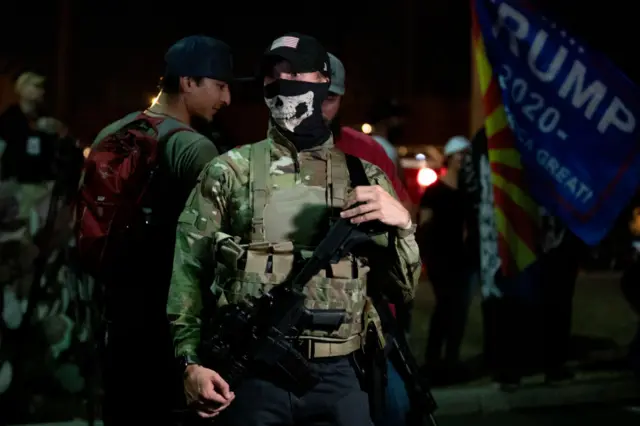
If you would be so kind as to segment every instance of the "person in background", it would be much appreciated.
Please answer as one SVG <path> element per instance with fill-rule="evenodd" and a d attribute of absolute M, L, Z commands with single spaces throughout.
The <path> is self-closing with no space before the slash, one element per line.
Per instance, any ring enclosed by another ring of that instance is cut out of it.
<path fill-rule="evenodd" d="M 425 359 L 425 368 L 435 382 L 459 381 L 465 379 L 460 361 L 460 349 L 466 323 L 470 296 L 469 267 L 465 254 L 465 221 L 467 212 L 465 192 L 458 189 L 458 178 L 464 156 L 470 148 L 470 142 L 465 137 L 457 136 L 450 139 L 444 147 L 446 174 L 426 189 L 421 200 L 419 218 L 421 228 L 419 240 L 422 257 L 434 292 L 436 304 L 431 320 Z"/>
<path fill-rule="evenodd" d="M 388 176 L 399 199 L 405 206 L 410 205 L 411 201 L 406 189 L 398 176 L 397 169 L 388 152 L 370 136 L 346 126 L 342 126 L 339 112 L 342 99 L 345 93 L 345 80 L 346 76 L 344 66 L 337 57 L 329 53 L 332 69 L 332 78 L 328 97 L 323 104 L 322 108 L 325 119 L 329 122 L 334 139 L 335 146 L 342 151 L 378 166 Z"/>
<path fill-rule="evenodd" d="M 541 207 L 540 210 L 542 239 L 541 244 L 542 252 L 539 262 L 539 295 L 540 301 L 539 312 L 542 318 L 542 346 L 543 363 L 546 383 L 550 384 L 568 381 L 574 378 L 574 373 L 566 366 L 570 353 L 573 299 L 581 259 L 587 246 L 557 218 Z M 528 327 L 537 327 L 534 323 Z"/>
<path fill-rule="evenodd" d="M 399 175 L 401 180 L 404 181 L 404 177 L 399 162 L 399 158 L 395 144 L 397 144 L 403 134 L 406 117 L 408 113 L 407 108 L 394 99 L 384 99 L 375 103 L 369 113 L 369 119 L 372 126 L 372 136 L 375 141 L 382 146 L 398 170 Z"/>
<path fill-rule="evenodd" d="M 143 238 L 127 266 L 121 264 L 106 286 L 105 316 L 107 323 L 107 337 L 105 347 L 105 396 L 103 420 L 107 424 L 122 424 L 133 419 L 142 419 L 150 424 L 171 424 L 170 411 L 180 390 L 181 377 L 173 375 L 175 364 L 165 310 L 172 265 L 178 218 L 201 171 L 219 153 L 211 139 L 193 129 L 194 123 L 207 124 L 220 109 L 230 104 L 229 83 L 232 79 L 232 60 L 230 47 L 221 41 L 206 36 L 189 36 L 176 42 L 165 54 L 165 69 L 161 84 L 162 93 L 154 104 L 146 110 L 132 113 L 104 128 L 95 139 L 94 146 L 144 116 L 163 119 L 162 124 L 176 130 L 159 136 L 161 140 L 160 161 L 155 180 L 150 181 L 153 231 L 152 236 Z M 145 378 L 145 390 L 132 386 L 130 366 L 138 355 L 141 363 L 151 358 L 159 368 Z"/>
<path fill-rule="evenodd" d="M 399 170 L 387 150 L 372 137 L 351 128 L 341 125 L 339 110 L 342 98 L 345 92 L 345 83 L 346 75 L 344 65 L 335 55 L 329 54 L 332 67 L 332 79 L 328 98 L 323 104 L 323 115 L 330 123 L 330 127 L 335 140 L 335 146 L 341 151 L 369 162 L 380 167 L 390 180 L 398 198 L 406 209 L 411 212 L 414 208 L 412 201 L 399 175 Z M 406 306 L 393 306 L 392 309 L 401 328 L 408 334 L 411 326 L 411 319 L 412 301 Z M 392 154 L 396 152 L 393 147 Z"/>
<path fill-rule="evenodd" d="M 346 75 L 344 65 L 335 55 L 328 53 L 331 67 L 331 81 L 328 98 L 323 102 L 322 108 L 324 117 L 328 122 L 334 138 L 334 145 L 343 152 L 369 162 L 379 167 L 389 178 L 398 197 L 405 207 L 410 202 L 409 195 L 397 175 L 395 166 L 383 148 L 369 136 L 348 127 L 341 126 L 339 113 L 342 97 L 345 93 L 345 83 Z M 388 424 L 404 424 L 406 415 L 410 408 L 408 396 L 402 379 L 392 364 L 388 361 L 388 371 L 387 396 L 386 403 Z M 406 306 L 400 306 L 397 310 L 395 305 L 390 305 L 392 311 L 396 317 L 400 326 L 408 332 L 410 316 Z"/>
<path fill-rule="evenodd" d="M 35 183 L 54 180 L 54 166 L 57 142 L 66 135 L 67 129 L 60 121 L 44 114 L 45 86 L 46 77 L 31 71 L 22 74 L 16 79 L 15 90 L 19 98 L 19 102 L 9 107 L 0 117 L 0 180 L 14 179 L 22 183 Z"/>

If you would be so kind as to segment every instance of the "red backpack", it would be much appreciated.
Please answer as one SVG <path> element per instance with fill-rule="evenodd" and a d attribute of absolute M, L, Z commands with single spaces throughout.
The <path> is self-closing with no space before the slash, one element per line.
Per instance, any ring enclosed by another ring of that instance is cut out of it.
<path fill-rule="evenodd" d="M 174 119 L 149 116 L 143 113 L 136 113 L 128 118 L 129 122 L 119 130 L 106 136 L 93 147 L 86 161 L 83 179 L 79 191 L 76 207 L 76 239 L 79 261 L 85 271 L 94 276 L 100 276 L 112 269 L 118 254 L 125 252 L 133 229 L 144 224 L 145 206 L 149 201 L 147 196 L 150 183 L 158 169 L 161 145 L 177 132 L 194 130 Z"/>

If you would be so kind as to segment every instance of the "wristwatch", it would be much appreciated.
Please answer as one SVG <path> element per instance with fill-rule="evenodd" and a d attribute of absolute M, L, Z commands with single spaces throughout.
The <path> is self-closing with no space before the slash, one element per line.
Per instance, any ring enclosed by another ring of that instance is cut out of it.
<path fill-rule="evenodd" d="M 200 364 L 199 360 L 192 356 L 186 355 L 184 355 L 177 358 L 179 371 L 180 371 L 185 374 L 186 374 L 186 370 L 189 365 L 195 365 Z"/>

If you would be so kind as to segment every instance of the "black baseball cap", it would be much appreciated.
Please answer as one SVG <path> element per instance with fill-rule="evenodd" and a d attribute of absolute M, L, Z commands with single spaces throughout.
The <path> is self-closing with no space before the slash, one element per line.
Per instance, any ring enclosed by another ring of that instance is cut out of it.
<path fill-rule="evenodd" d="M 329 57 L 325 49 L 318 40 L 311 36 L 305 35 L 300 33 L 292 32 L 284 35 L 274 40 L 267 49 L 264 55 L 262 63 L 262 72 L 266 71 L 265 67 L 273 64 L 274 59 L 280 58 L 286 60 L 290 64 L 292 72 L 299 73 L 320 71 L 324 76 L 331 78 L 331 69 Z"/>
<path fill-rule="evenodd" d="M 165 74 L 183 77 L 194 77 L 209 78 L 225 82 L 229 82 L 233 80 L 232 62 L 231 49 L 226 43 L 211 37 L 199 35 L 194 35 L 183 38 L 170 47 L 166 53 L 164 58 L 166 66 Z"/>

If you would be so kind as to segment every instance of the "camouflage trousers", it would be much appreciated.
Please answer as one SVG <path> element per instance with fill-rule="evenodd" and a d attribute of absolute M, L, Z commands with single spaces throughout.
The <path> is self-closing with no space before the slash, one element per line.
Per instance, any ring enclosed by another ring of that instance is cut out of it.
<path fill-rule="evenodd" d="M 65 201 L 53 198 L 53 182 L 38 184 L 18 184 L 14 182 L 0 182 L 0 412 L 10 414 L 19 422 L 60 419 L 79 415 L 67 413 L 53 413 L 47 407 L 66 408 L 76 405 L 81 408 L 93 359 L 92 321 L 94 316 L 91 304 L 94 282 L 76 272 L 73 258 L 72 221 L 71 208 Z M 47 217 L 50 207 L 56 213 L 54 217 Z"/>

